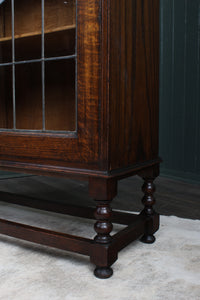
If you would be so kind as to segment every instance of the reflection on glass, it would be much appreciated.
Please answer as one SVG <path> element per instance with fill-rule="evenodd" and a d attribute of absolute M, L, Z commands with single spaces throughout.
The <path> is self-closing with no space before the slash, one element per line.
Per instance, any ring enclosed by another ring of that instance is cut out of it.
<path fill-rule="evenodd" d="M 75 43 L 76 11 L 76 7 L 75 0 L 45 0 L 44 17 L 45 44 L 45 57 L 65 56 L 67 55 L 74 54 L 75 50 Z"/>
<path fill-rule="evenodd" d="M 6 128 L 8 129 L 13 128 L 13 117 L 12 90 L 12 67 L 10 66 L 1 66 L 0 69 L 0 94 L 1 92 L 0 101 L 0 128 Z"/>
<path fill-rule="evenodd" d="M 15 56 L 16 60 L 28 60 L 32 59 L 41 58 L 41 43 L 42 23 L 41 0 L 15 0 L 15 6 L 14 10 L 15 16 Z"/>
<path fill-rule="evenodd" d="M 11 9 L 11 1 L 9 0 L 5 0 L 7 1 L 0 1 L 0 63 L 7 62 L 11 62 L 12 58 L 12 36 Z"/>
<path fill-rule="evenodd" d="M 60 130 L 71 131 L 75 130 L 75 60 L 61 60 L 59 61 L 51 61 L 45 63 L 45 70 L 46 74 L 45 79 L 45 100 L 46 112 L 46 130 Z"/>
<path fill-rule="evenodd" d="M 37 129 L 42 129 L 42 90 L 41 67 L 41 63 L 28 63 L 26 64 L 20 64 L 15 66 L 15 77 L 16 77 L 15 81 L 16 87 L 15 85 L 16 105 L 16 129 L 28 129 L 32 130 Z"/>

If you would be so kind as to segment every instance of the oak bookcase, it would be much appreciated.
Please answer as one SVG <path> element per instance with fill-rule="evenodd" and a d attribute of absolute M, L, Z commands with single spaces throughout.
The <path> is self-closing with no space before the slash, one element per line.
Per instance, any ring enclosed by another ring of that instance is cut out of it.
<path fill-rule="evenodd" d="M 0 169 L 4 170 L 51 176 L 61 176 L 89 180 L 89 195 L 95 199 L 96 207 L 87 208 L 53 202 L 21 199 L 16 195 L 6 200 L 1 195 L 1 200 L 45 210 L 82 217 L 97 219 L 94 226 L 96 237 L 89 239 L 48 230 L 2 219 L 0 221 L 0 233 L 37 243 L 88 255 L 95 266 L 95 275 L 100 278 L 109 278 L 112 274 L 111 265 L 116 261 L 118 252 L 131 242 L 138 238 L 147 243 L 153 243 L 155 239 L 153 234 L 159 229 L 159 216 L 154 210 L 154 179 L 159 175 L 158 138 L 159 62 L 159 0 L 3 0 L 0 5 Z M 140 214 L 125 213 L 112 211 L 110 204 L 117 193 L 117 180 L 139 174 L 144 180 L 143 190 L 144 194 L 143 200 L 144 208 Z M 116 234 L 112 234 L 112 223 L 128 225 Z"/>

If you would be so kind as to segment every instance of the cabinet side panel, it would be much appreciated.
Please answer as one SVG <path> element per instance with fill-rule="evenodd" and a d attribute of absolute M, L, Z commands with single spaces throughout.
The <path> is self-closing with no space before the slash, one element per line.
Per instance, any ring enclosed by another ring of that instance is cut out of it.
<path fill-rule="evenodd" d="M 157 158 L 158 154 L 158 113 L 159 89 L 159 0 L 127 0 L 125 1 L 118 0 L 110 2 L 111 6 L 110 15 L 110 154 L 110 168 L 115 169 L 129 166 Z"/>

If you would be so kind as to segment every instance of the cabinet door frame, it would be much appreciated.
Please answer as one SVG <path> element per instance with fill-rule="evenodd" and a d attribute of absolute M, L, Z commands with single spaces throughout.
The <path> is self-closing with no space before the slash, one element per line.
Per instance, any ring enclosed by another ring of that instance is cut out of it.
<path fill-rule="evenodd" d="M 107 162 L 106 157 L 108 152 L 107 147 L 108 136 L 107 129 L 107 110 L 108 104 L 106 95 L 108 83 L 105 77 L 107 70 L 105 66 L 107 62 L 107 37 L 103 38 L 102 32 L 107 32 L 107 1 L 85 0 L 77 0 L 77 128 L 76 132 L 60 133 L 15 132 L 11 131 L 0 131 L 0 168 L 3 169 L 34 173 L 59 173 L 63 174 L 73 172 L 80 172 L 87 174 L 89 170 L 105 170 Z"/>

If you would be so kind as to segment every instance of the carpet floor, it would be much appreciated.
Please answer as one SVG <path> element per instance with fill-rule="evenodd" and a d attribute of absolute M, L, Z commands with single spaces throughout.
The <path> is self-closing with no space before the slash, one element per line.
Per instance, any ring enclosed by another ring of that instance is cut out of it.
<path fill-rule="evenodd" d="M 97 279 L 93 275 L 94 266 L 89 261 L 88 257 L 35 244 L 0 235 L 0 300 L 79 300 L 109 299 L 122 300 L 146 300 L 167 299 L 174 300 L 191 299 L 196 300 L 200 299 L 200 220 L 191 220 L 174 217 L 161 216 L 161 224 L 160 229 L 156 234 L 157 241 L 152 245 L 143 244 L 138 241 L 134 242 L 119 253 L 118 261 L 113 265 L 114 275 L 110 279 L 104 280 Z M 93 238 L 94 234 L 92 226 L 93 221 L 81 219 L 45 212 L 40 212 L 33 209 L 20 207 L 2 202 L 0 216 L 10 220 L 68 233 Z M 115 231 L 119 230 L 122 226 L 116 226 Z"/>

